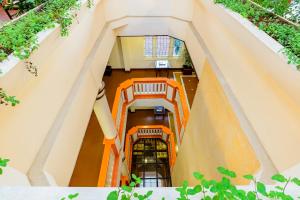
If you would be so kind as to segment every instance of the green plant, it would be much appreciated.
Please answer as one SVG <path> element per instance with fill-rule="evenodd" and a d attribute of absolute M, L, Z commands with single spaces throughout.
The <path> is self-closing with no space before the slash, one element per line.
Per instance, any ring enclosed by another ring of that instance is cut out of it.
<path fill-rule="evenodd" d="M 0 89 L 0 104 L 8 105 L 11 104 L 11 106 L 15 106 L 21 102 L 15 98 L 17 97 L 14 96 L 11 96 L 7 95 L 5 91 L 1 88 Z"/>
<path fill-rule="evenodd" d="M 151 196 L 153 192 L 154 191 L 149 191 L 145 194 L 139 194 L 139 193 L 134 191 L 134 188 L 142 182 L 140 178 L 133 174 L 132 177 L 133 180 L 130 182 L 129 186 L 124 185 L 122 186 L 117 190 L 110 192 L 108 196 L 107 195 L 107 200 L 120 200 L 118 199 L 125 200 L 132 200 L 136 199 L 141 200 L 148 200 Z"/>
<path fill-rule="evenodd" d="M 88 0 L 87 5 L 88 8 L 90 8 L 94 5 L 94 1 L 92 0 Z"/>
<path fill-rule="evenodd" d="M 40 10 L 34 11 L 29 11 L 27 15 L 12 23 L 4 26 L 0 30 L 0 62 L 7 58 L 8 55 L 12 53 L 19 58 L 23 60 L 29 57 L 31 52 L 38 47 L 38 39 L 37 34 L 42 31 L 50 28 L 54 28 L 55 24 L 60 24 L 61 28 L 61 36 L 68 36 L 68 29 L 72 23 L 72 21 L 75 16 L 72 11 L 79 8 L 79 4 L 78 0 L 48 0 Z"/>
<path fill-rule="evenodd" d="M 254 0 L 254 2 L 255 2 L 266 8 L 279 15 L 284 16 L 284 15 L 288 10 L 290 5 L 288 0 Z"/>
<path fill-rule="evenodd" d="M 3 173 L 3 168 L 7 167 L 7 163 L 11 160 L 7 159 L 0 158 L 0 175 L 4 174 Z"/>
<path fill-rule="evenodd" d="M 180 196 L 177 200 L 189 200 L 191 196 L 193 196 L 200 193 L 202 197 L 201 199 L 207 200 L 216 199 L 216 200 L 223 199 L 228 199 L 233 200 L 237 199 L 244 200 L 256 200 L 265 199 L 290 200 L 295 199 L 291 195 L 286 193 L 286 189 L 289 184 L 292 183 L 300 187 L 300 179 L 296 178 L 287 178 L 280 174 L 276 174 L 271 178 L 279 185 L 275 185 L 270 191 L 267 191 L 267 188 L 263 182 L 258 181 L 251 175 L 244 175 L 243 177 L 251 182 L 254 187 L 253 191 L 239 189 L 233 184 L 232 184 L 231 180 L 237 177 L 236 173 L 223 167 L 218 167 L 217 170 L 222 177 L 219 181 L 215 180 L 209 180 L 205 179 L 204 175 L 198 172 L 194 172 L 194 176 L 199 182 L 199 184 L 193 187 L 188 187 L 188 182 L 184 181 L 183 185 L 175 190 L 179 192 Z"/>
<path fill-rule="evenodd" d="M 262 9 L 259 8 L 251 3 L 247 0 L 215 0 L 215 3 L 222 4 L 226 7 L 238 13 L 249 20 L 276 40 L 285 47 L 281 51 L 286 55 L 288 59 L 288 63 L 295 64 L 299 70 L 300 68 L 300 30 L 294 26 L 290 24 L 284 22 L 275 16 Z M 283 13 L 287 13 L 289 8 L 286 0 L 256 0 L 256 2 L 268 8 L 272 8 L 273 11 L 278 14 L 283 15 Z M 299 13 L 299 11 L 295 13 Z"/>
<path fill-rule="evenodd" d="M 187 67 L 192 67 L 192 61 L 189 54 L 188 50 L 185 48 L 184 51 L 184 61 L 185 59 L 184 65 L 189 66 Z"/>
<path fill-rule="evenodd" d="M 61 200 L 67 200 L 67 199 L 71 200 L 77 198 L 79 195 L 79 193 L 74 193 L 76 194 L 70 194 L 66 197 L 61 198 Z"/>

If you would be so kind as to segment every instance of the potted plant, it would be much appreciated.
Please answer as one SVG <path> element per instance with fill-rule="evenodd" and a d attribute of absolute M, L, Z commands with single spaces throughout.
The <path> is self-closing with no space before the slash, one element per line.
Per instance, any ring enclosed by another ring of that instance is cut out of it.
<path fill-rule="evenodd" d="M 185 61 L 183 65 L 183 70 L 182 68 L 183 75 L 192 75 L 193 71 L 193 67 L 191 66 L 193 66 L 192 61 L 189 54 L 187 49 L 185 49 L 184 52 L 184 57 Z"/>

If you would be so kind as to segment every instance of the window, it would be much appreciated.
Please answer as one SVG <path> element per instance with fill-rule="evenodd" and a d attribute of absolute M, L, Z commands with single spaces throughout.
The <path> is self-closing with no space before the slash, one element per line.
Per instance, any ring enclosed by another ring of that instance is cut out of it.
<path fill-rule="evenodd" d="M 174 56 L 178 56 L 176 57 L 180 56 L 180 54 L 183 42 L 181 40 L 175 39 L 174 40 L 173 55 Z"/>
<path fill-rule="evenodd" d="M 160 139 L 156 138 L 144 138 L 146 139 L 141 139 L 136 142 L 133 147 L 132 158 L 132 173 L 138 176 L 142 179 L 142 183 L 138 187 L 170 187 L 171 185 L 170 168 L 169 164 L 168 147 L 166 143 Z"/>
<path fill-rule="evenodd" d="M 164 57 L 168 56 L 169 52 L 170 40 L 169 36 L 157 36 L 156 46 L 157 48 L 156 47 L 157 52 L 156 53 L 157 57 Z"/>
<path fill-rule="evenodd" d="M 153 56 L 153 37 L 151 36 L 146 36 L 145 39 L 145 47 L 144 51 L 145 49 L 144 55 L 147 56 Z"/>

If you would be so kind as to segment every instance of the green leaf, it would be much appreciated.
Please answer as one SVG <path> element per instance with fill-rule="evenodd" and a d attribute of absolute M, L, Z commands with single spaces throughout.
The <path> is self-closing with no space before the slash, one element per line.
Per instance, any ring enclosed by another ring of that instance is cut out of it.
<path fill-rule="evenodd" d="M 191 189 L 191 188 L 187 190 L 187 194 L 190 195 L 195 195 L 200 192 L 201 192 L 202 188 L 200 185 L 196 185 L 195 187 Z"/>
<path fill-rule="evenodd" d="M 276 174 L 272 176 L 272 180 L 276 180 L 275 181 L 283 183 L 288 181 L 287 178 L 286 179 L 283 175 L 279 174 Z"/>
<path fill-rule="evenodd" d="M 204 176 L 204 175 L 198 172 L 194 172 L 193 175 L 197 180 L 201 180 Z"/>
<path fill-rule="evenodd" d="M 244 175 L 243 177 L 248 180 L 254 180 L 254 179 L 253 175 Z"/>
<path fill-rule="evenodd" d="M 138 178 L 135 174 L 132 174 L 132 178 L 135 180 L 139 179 Z"/>
<path fill-rule="evenodd" d="M 146 194 L 146 198 L 149 198 L 153 193 L 153 191 L 148 191 Z"/>
<path fill-rule="evenodd" d="M 183 189 L 186 189 L 188 186 L 188 181 L 184 180 L 183 183 Z"/>
<path fill-rule="evenodd" d="M 1 159 L 0 157 L 0 166 L 3 167 L 7 167 L 7 163 L 11 160 L 7 159 Z"/>
<path fill-rule="evenodd" d="M 107 198 L 107 200 L 118 200 L 118 192 L 117 191 L 113 191 L 111 192 L 110 192 Z"/>
<path fill-rule="evenodd" d="M 135 182 L 131 182 L 129 186 L 131 187 L 135 187 L 136 185 L 136 183 Z"/>
<path fill-rule="evenodd" d="M 0 169 L 0 175 L 4 174 L 3 173 L 3 169 L 1 167 Z"/>
<path fill-rule="evenodd" d="M 298 186 L 300 186 L 300 179 L 296 178 L 293 178 L 291 181 Z"/>
<path fill-rule="evenodd" d="M 255 200 L 256 198 L 256 194 L 254 192 L 250 191 L 247 193 L 247 200 Z"/>
<path fill-rule="evenodd" d="M 132 191 L 132 187 L 131 187 L 124 185 L 125 186 L 121 186 L 122 190 L 123 190 L 130 193 Z"/>
<path fill-rule="evenodd" d="M 279 186 L 275 186 L 275 188 L 281 191 L 285 190 L 284 189 L 283 187 Z"/>
<path fill-rule="evenodd" d="M 220 174 L 233 178 L 237 177 L 236 176 L 236 173 L 227 169 L 223 167 L 218 167 L 217 169 Z"/>
<path fill-rule="evenodd" d="M 265 196 L 267 196 L 267 193 L 265 185 L 261 182 L 257 182 L 257 191 L 261 194 Z"/>
<path fill-rule="evenodd" d="M 78 197 L 79 195 L 79 193 L 74 193 L 76 194 L 69 194 L 68 197 L 70 199 L 74 199 Z"/>

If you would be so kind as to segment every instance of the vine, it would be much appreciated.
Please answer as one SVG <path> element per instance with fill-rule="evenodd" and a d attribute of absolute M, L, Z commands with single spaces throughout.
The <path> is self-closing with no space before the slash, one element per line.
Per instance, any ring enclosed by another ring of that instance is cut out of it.
<path fill-rule="evenodd" d="M 47 29 L 52 28 L 57 24 L 60 24 L 61 28 L 61 36 L 67 36 L 69 32 L 68 28 L 69 28 L 75 16 L 72 11 L 78 9 L 80 4 L 78 0 L 48 0 L 41 9 L 29 11 L 27 15 L 14 22 L 3 26 L 0 30 L 0 62 L 6 59 L 9 54 L 13 54 L 22 60 L 29 58 L 32 51 L 38 48 L 38 39 L 37 34 L 42 31 Z"/>
<path fill-rule="evenodd" d="M 15 106 L 21 102 L 15 98 L 17 97 L 14 96 L 11 96 L 7 95 L 5 91 L 1 88 L 0 89 L 0 102 L 1 106 L 2 104 L 6 105 L 6 106 L 10 104 L 11 106 Z"/>
<path fill-rule="evenodd" d="M 293 25 L 287 23 L 283 21 L 274 15 L 254 5 L 247 0 L 215 0 L 215 3 L 224 5 L 224 6 L 246 18 L 277 41 L 284 47 L 281 51 L 287 56 L 288 62 L 290 64 L 295 64 L 299 70 L 300 68 L 300 30 Z M 268 8 L 280 15 L 287 15 L 288 12 L 292 13 L 291 15 L 296 16 L 296 14 L 293 14 L 290 8 L 287 0 L 278 0 L 274 1 L 264 0 L 254 0 L 259 4 Z M 295 12 L 299 15 L 299 11 Z"/>
<path fill-rule="evenodd" d="M 90 8 L 94 5 L 94 0 L 88 0 L 87 7 Z"/>
<path fill-rule="evenodd" d="M 140 178 L 133 174 L 132 175 L 132 180 L 129 185 L 129 186 L 124 185 L 122 186 L 117 190 L 110 192 L 107 198 L 107 200 L 136 200 L 134 199 L 141 200 L 148 200 L 152 195 L 153 191 L 149 191 L 145 194 L 139 194 L 139 193 L 134 191 L 134 188 L 142 182 Z"/>

